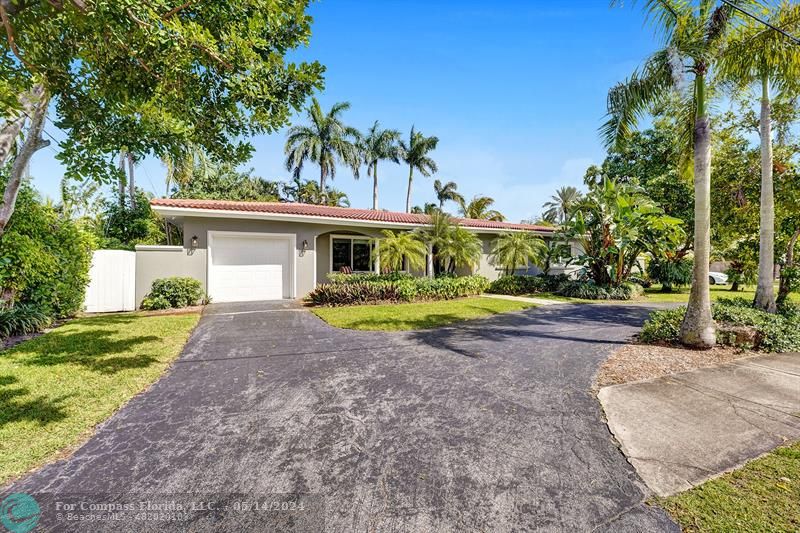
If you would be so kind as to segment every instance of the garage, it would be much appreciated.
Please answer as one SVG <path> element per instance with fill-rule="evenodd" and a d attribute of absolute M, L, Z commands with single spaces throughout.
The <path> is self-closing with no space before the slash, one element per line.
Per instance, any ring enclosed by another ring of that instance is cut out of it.
<path fill-rule="evenodd" d="M 231 302 L 269 300 L 275 300 L 294 297 L 294 260 L 295 236 L 291 234 L 276 234 L 211 231 L 208 235 L 208 291 L 212 302 Z"/>

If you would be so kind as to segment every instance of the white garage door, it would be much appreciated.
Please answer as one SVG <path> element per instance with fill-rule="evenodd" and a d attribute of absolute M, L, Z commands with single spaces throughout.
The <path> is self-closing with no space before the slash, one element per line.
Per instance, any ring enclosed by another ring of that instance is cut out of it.
<path fill-rule="evenodd" d="M 276 235 L 209 232 L 209 295 L 213 302 L 224 302 L 272 300 L 292 297 L 292 250 L 293 240 L 290 236 Z"/>

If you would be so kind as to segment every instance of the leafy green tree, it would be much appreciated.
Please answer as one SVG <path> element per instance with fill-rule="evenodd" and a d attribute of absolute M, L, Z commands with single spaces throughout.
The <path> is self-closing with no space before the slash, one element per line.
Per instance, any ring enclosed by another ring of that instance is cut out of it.
<path fill-rule="evenodd" d="M 464 218 L 490 220 L 495 221 L 504 221 L 505 217 L 498 211 L 490 208 L 495 203 L 493 198 L 486 196 L 476 196 L 467 203 L 462 197 L 459 202 L 459 212 Z"/>
<path fill-rule="evenodd" d="M 391 230 L 382 230 L 384 238 L 380 240 L 375 253 L 379 256 L 380 260 L 381 268 L 387 268 L 393 271 L 398 271 L 402 269 L 405 261 L 409 268 L 418 269 L 424 268 L 427 251 L 425 244 L 421 241 L 416 233 L 404 231 L 395 232 Z"/>
<path fill-rule="evenodd" d="M 205 168 L 202 163 L 196 169 L 195 173 L 188 180 L 181 183 L 172 191 L 172 197 L 179 198 L 208 199 L 238 201 L 253 201 L 274 202 L 280 200 L 280 182 L 270 181 L 252 175 L 253 169 L 246 172 L 239 172 L 232 165 L 224 164 L 212 164 Z"/>
<path fill-rule="evenodd" d="M 105 208 L 100 215 L 97 231 L 100 248 L 109 249 L 124 249 L 133 250 L 137 244 L 161 244 L 166 240 L 165 228 L 159 216 L 151 210 L 149 198 L 141 189 L 136 189 L 137 200 L 132 202 L 126 197 L 122 206 L 115 200 L 109 199 L 105 201 Z"/>
<path fill-rule="evenodd" d="M 543 204 L 544 211 L 542 216 L 547 220 L 563 224 L 570 217 L 575 206 L 582 196 L 579 190 L 572 186 L 562 186 L 557 190 L 555 195 L 551 196 L 551 199 Z"/>
<path fill-rule="evenodd" d="M 582 253 L 569 261 L 585 267 L 588 275 L 597 285 L 616 287 L 628 280 L 641 255 L 649 253 L 656 259 L 663 258 L 680 243 L 684 236 L 680 220 L 664 214 L 663 210 L 648 197 L 641 188 L 634 184 L 617 183 L 608 179 L 600 186 L 592 186 L 576 208 L 575 215 L 564 224 L 558 234 L 557 241 L 567 243 L 576 241 L 581 245 Z"/>
<path fill-rule="evenodd" d="M 529 263 L 534 265 L 543 266 L 548 254 L 548 248 L 542 239 L 529 232 L 508 232 L 500 235 L 493 244 L 492 259 L 494 263 L 503 266 L 505 275 L 512 274 L 519 267 L 527 267 Z"/>
<path fill-rule="evenodd" d="M 388 160 L 397 163 L 400 161 L 400 148 L 399 144 L 400 136 L 400 132 L 396 130 L 381 129 L 378 121 L 375 121 L 372 127 L 368 130 L 366 135 L 360 139 L 359 148 L 362 159 L 367 168 L 367 175 L 373 177 L 373 210 L 378 210 L 378 162 L 384 160 Z"/>
<path fill-rule="evenodd" d="M 452 218 L 447 214 L 434 207 L 430 214 L 430 224 L 421 228 L 416 231 L 418 238 L 427 245 L 427 256 L 428 262 L 426 268 L 429 277 L 434 277 L 437 273 L 442 272 L 445 266 L 443 259 L 438 253 L 446 247 L 455 228 L 455 224 Z"/>
<path fill-rule="evenodd" d="M 411 132 L 407 143 L 403 140 L 400 141 L 401 154 L 402 160 L 409 166 L 409 174 L 406 204 L 406 212 L 411 212 L 411 198 L 413 175 L 415 170 L 427 178 L 439 170 L 435 162 L 428 154 L 433 151 L 437 147 L 439 139 L 436 136 L 426 137 L 412 126 Z"/>
<path fill-rule="evenodd" d="M 51 317 L 63 318 L 73 315 L 82 309 L 92 253 L 96 243 L 92 235 L 79 224 L 43 201 L 28 183 L 23 182 L 19 189 L 17 207 L 0 242 L 0 286 L 4 305 L 31 304 Z"/>
<path fill-rule="evenodd" d="M 721 75 L 740 87 L 748 87 L 759 84 L 761 101 L 760 126 L 761 175 L 760 184 L 760 239 L 758 259 L 758 279 L 754 302 L 755 306 L 771 313 L 777 312 L 773 284 L 775 260 L 774 252 L 775 242 L 775 216 L 773 174 L 772 126 L 770 88 L 797 90 L 800 85 L 797 81 L 800 76 L 800 48 L 781 34 L 755 21 L 748 19 L 734 33 L 727 46 L 728 50 L 722 57 L 720 67 Z M 773 26 L 785 29 L 800 27 L 800 5 L 786 3 L 771 13 L 769 19 Z"/>
<path fill-rule="evenodd" d="M 320 171 L 319 188 L 324 201 L 326 190 L 326 179 L 335 177 L 337 160 L 353 169 L 355 178 L 359 176 L 360 157 L 358 147 L 360 135 L 356 129 L 343 123 L 341 115 L 350 108 L 350 104 L 346 102 L 335 103 L 326 114 L 315 97 L 307 110 L 307 116 L 311 125 L 295 125 L 289 129 L 285 146 L 286 160 L 286 169 L 293 173 L 294 177 L 299 178 L 304 164 L 307 160 L 319 165 Z"/>
<path fill-rule="evenodd" d="M 462 195 L 457 192 L 457 184 L 452 181 L 443 184 L 440 180 L 436 179 L 434 182 L 434 190 L 439 202 L 438 208 L 442 211 L 445 201 L 453 201 L 458 203 L 463 202 L 464 199 Z"/>
<path fill-rule="evenodd" d="M 255 134 L 274 132 L 285 125 L 293 111 L 300 108 L 313 91 L 322 87 L 323 66 L 315 62 L 295 64 L 283 60 L 286 53 L 309 42 L 311 19 L 306 14 L 307 1 L 233 0 L 226 2 L 179 2 L 163 0 L 105 2 L 1 0 L 0 9 L 4 38 L 0 40 L 0 100 L 3 109 L 0 125 L 0 163 L 12 166 L 0 209 L 0 236 L 12 215 L 22 176 L 33 154 L 47 144 L 42 135 L 47 111 L 52 108 L 54 124 L 66 133 L 59 155 L 70 177 L 110 182 L 120 177 L 114 156 L 123 150 L 137 157 L 175 155 L 187 144 L 198 144 L 215 159 L 238 163 L 248 159 L 253 147 L 243 139 Z"/>
<path fill-rule="evenodd" d="M 620 144 L 625 140 L 640 117 L 679 93 L 683 104 L 682 122 L 686 127 L 685 139 L 693 154 L 695 206 L 693 281 L 686 313 L 681 328 L 681 342 L 694 347 L 711 347 L 716 343 L 715 326 L 711 313 L 709 286 L 710 231 L 711 129 L 709 113 L 709 77 L 723 51 L 726 35 L 741 15 L 729 4 L 717 5 L 716 0 L 701 0 L 694 2 L 667 0 L 654 0 L 645 3 L 645 11 L 649 21 L 662 37 L 664 46 L 648 58 L 643 67 L 610 91 L 608 99 L 609 118 L 601 130 L 608 145 Z M 691 77 L 691 87 L 677 83 L 687 72 Z"/>

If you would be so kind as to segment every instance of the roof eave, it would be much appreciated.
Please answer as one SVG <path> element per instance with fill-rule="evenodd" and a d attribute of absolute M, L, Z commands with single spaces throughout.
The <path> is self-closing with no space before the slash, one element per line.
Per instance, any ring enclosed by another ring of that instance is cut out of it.
<path fill-rule="evenodd" d="M 264 220 L 288 222 L 300 222 L 314 224 L 329 224 L 388 229 L 412 229 L 430 226 L 430 224 L 425 224 L 394 222 L 333 217 L 318 215 L 302 215 L 279 213 L 253 212 L 207 208 L 194 208 L 166 206 L 155 204 L 151 206 L 155 212 L 166 218 L 196 217 L 207 218 L 224 218 Z M 497 234 L 504 232 L 518 232 L 527 231 L 542 236 L 552 236 L 552 231 L 522 229 L 516 228 L 486 228 L 463 225 L 461 227 L 477 233 Z"/>

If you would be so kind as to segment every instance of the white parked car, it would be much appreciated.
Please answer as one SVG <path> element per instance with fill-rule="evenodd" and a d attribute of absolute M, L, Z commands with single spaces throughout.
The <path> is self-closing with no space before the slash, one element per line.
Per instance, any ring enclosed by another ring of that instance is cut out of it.
<path fill-rule="evenodd" d="M 709 283 L 712 285 L 726 285 L 728 282 L 728 277 L 726 274 L 718 272 L 709 272 Z"/>

